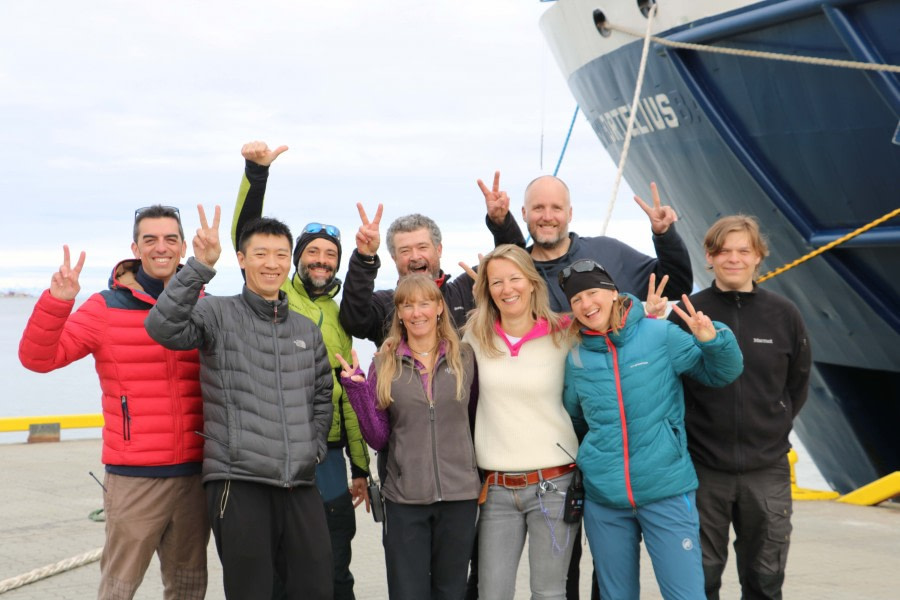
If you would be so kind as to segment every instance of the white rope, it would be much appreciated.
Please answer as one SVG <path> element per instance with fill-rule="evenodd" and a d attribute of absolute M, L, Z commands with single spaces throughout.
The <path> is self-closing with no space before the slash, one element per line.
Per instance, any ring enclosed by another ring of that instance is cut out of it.
<path fill-rule="evenodd" d="M 633 99 L 631 106 L 622 152 L 606 216 L 602 225 L 600 235 L 605 235 L 610 220 L 613 212 L 618 191 L 623 174 L 632 137 L 638 104 L 642 87 L 650 47 L 652 22 L 657 10 L 657 4 L 654 3 L 647 15 L 647 24 L 641 58 Z"/>
<path fill-rule="evenodd" d="M 21 587 L 25 585 L 96 561 L 101 557 L 102 551 L 102 547 L 34 570 L 18 576 L 0 581 L 0 594 Z"/>
<path fill-rule="evenodd" d="M 676 48 L 706 52 L 750 57 L 789 62 L 872 71 L 884 71 L 900 73 L 900 65 L 883 64 L 805 56 L 723 47 L 675 41 L 655 36 L 650 36 L 651 40 L 661 45 Z M 603 25 L 607 29 L 640 38 L 645 36 L 638 32 L 625 27 L 607 23 Z"/>

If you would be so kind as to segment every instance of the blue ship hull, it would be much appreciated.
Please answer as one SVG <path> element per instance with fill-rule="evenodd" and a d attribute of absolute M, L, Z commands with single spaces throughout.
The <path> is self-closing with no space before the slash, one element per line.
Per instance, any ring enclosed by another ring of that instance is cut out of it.
<path fill-rule="evenodd" d="M 634 184 L 657 180 L 680 214 L 679 229 L 690 250 L 698 285 L 709 285 L 701 243 L 706 229 L 720 216 L 739 212 L 756 216 L 770 241 L 771 255 L 763 266 L 775 269 L 900 206 L 900 81 L 896 75 L 664 48 L 652 45 L 625 175 Z M 809 401 L 795 423 L 796 431 L 827 481 L 837 490 L 844 493 L 900 468 L 900 444 L 896 433 L 900 413 L 900 217 L 761 284 L 793 300 L 802 311 L 809 330 L 815 361 Z M 900 1 L 789 1 L 756 3 L 659 33 L 673 40 L 790 54 L 900 65 Z M 569 86 L 601 142 L 618 162 L 641 55 L 642 39 L 620 44 L 568 73 Z M 552 44 L 565 45 L 567 36 L 547 32 Z"/>

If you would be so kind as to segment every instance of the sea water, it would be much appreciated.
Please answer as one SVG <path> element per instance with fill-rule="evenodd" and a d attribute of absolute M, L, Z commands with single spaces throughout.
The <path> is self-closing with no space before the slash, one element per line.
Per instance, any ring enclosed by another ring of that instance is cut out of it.
<path fill-rule="evenodd" d="M 0 396 L 0 417 L 46 415 L 96 414 L 100 412 L 100 390 L 98 377 L 94 368 L 94 360 L 90 355 L 64 368 L 45 374 L 32 372 L 23 367 L 18 358 L 18 344 L 37 299 L 33 297 L 0 297 L 0 371 L 3 375 L 2 380 L 3 392 Z M 99 429 L 68 429 L 61 432 L 63 439 L 99 437 Z M 21 442 L 27 440 L 27 432 L 13 433 L 0 433 L 0 443 Z"/>
<path fill-rule="evenodd" d="M 23 367 L 18 359 L 18 346 L 23 330 L 38 298 L 32 297 L 0 297 L 0 373 L 3 373 L 4 392 L 0 397 L 0 417 L 46 415 L 92 414 L 100 413 L 100 390 L 98 377 L 94 368 L 94 360 L 90 355 L 63 368 L 44 374 L 31 372 Z M 796 435 L 792 434 L 791 441 L 801 458 L 796 467 L 799 486 L 825 490 L 830 489 Z M 62 439 L 95 438 L 100 436 L 100 429 L 64 429 L 61 433 Z M 27 432 L 0 433 L 0 443 L 17 443 L 27 441 Z M 362 346 L 359 351 L 363 369 L 367 369 L 371 354 L 370 343 L 361 344 L 355 341 L 355 345 Z"/>

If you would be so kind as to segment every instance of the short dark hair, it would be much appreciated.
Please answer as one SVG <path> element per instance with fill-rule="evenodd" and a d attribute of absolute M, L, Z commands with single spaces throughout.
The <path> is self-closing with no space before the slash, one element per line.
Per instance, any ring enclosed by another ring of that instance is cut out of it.
<path fill-rule="evenodd" d="M 258 234 L 279 236 L 283 236 L 287 238 L 289 247 L 293 247 L 293 237 L 289 228 L 285 223 L 273 218 L 264 217 L 260 217 L 248 221 L 243 227 L 239 241 L 238 250 L 245 255 L 246 251 L 246 244 L 252 236 Z"/>
<path fill-rule="evenodd" d="M 171 218 L 176 220 L 180 237 L 184 240 L 184 233 L 178 209 L 171 206 L 165 206 L 157 204 L 140 209 L 135 213 L 135 218 L 133 228 L 133 241 L 137 244 L 139 235 L 139 225 L 142 220 L 148 218 Z"/>

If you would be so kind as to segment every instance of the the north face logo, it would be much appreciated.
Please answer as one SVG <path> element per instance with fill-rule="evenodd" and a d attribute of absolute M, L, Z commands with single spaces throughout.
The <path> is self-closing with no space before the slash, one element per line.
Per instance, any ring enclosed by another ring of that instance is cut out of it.
<path fill-rule="evenodd" d="M 298 339 L 293 341 L 294 345 L 301 349 L 305 349 L 307 347 L 305 341 L 301 339 Z"/>

